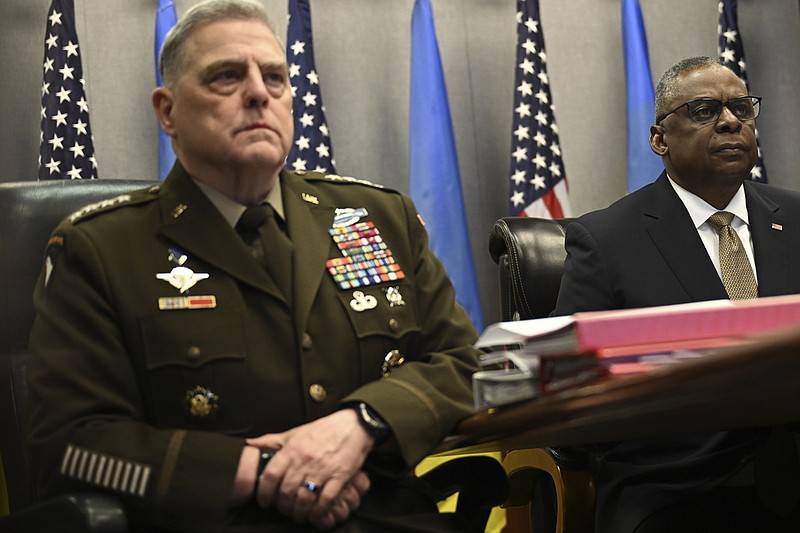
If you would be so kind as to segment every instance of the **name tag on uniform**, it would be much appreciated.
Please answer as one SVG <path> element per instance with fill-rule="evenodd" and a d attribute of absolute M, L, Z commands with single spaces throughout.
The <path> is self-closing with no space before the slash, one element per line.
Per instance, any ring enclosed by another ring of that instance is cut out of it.
<path fill-rule="evenodd" d="M 216 308 L 216 297 L 212 295 L 202 295 L 204 296 L 164 297 L 158 299 L 159 310 L 203 309 L 212 308 Z"/>

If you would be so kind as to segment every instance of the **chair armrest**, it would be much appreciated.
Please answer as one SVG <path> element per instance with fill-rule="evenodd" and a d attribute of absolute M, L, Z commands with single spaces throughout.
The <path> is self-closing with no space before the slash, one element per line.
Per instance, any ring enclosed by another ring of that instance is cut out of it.
<path fill-rule="evenodd" d="M 580 533 L 591 533 L 594 528 L 594 506 L 595 492 L 592 478 L 589 470 L 574 470 L 561 466 L 549 449 L 543 448 L 515 450 L 508 452 L 503 461 L 504 468 L 508 476 L 510 493 L 504 507 L 520 507 L 531 504 L 531 518 L 536 520 L 538 527 L 532 527 L 532 531 L 546 531 Z"/>
<path fill-rule="evenodd" d="M 115 497 L 106 494 L 86 492 L 65 494 L 52 499 L 42 501 L 0 519 L 0 532 L 37 531 L 52 533 L 124 533 L 128 530 L 126 517 L 121 502 Z"/>

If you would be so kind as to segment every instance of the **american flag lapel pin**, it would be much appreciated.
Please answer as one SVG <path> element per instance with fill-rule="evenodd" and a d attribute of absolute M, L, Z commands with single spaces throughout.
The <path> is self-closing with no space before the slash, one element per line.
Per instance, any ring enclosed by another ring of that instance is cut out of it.
<path fill-rule="evenodd" d="M 772 230 L 781 231 L 783 230 L 783 226 L 780 224 L 774 222 L 771 224 L 771 228 Z"/>

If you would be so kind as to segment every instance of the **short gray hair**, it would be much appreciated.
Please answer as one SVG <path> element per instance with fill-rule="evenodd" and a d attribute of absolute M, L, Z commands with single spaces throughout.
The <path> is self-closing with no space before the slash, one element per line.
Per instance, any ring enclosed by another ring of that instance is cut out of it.
<path fill-rule="evenodd" d="M 233 19 L 252 20 L 264 23 L 272 31 L 283 51 L 283 44 L 275 29 L 275 24 L 262 4 L 254 0 L 206 0 L 190 8 L 168 33 L 161 50 L 159 60 L 159 69 L 164 85 L 168 86 L 178 78 L 184 67 L 184 45 L 189 36 L 198 28 L 204 25 L 223 20 Z"/>
<path fill-rule="evenodd" d="M 717 58 L 713 58 L 706 56 L 698 56 L 684 59 L 676 63 L 665 71 L 657 85 L 655 92 L 655 118 L 657 124 L 658 118 L 668 113 L 671 109 L 668 108 L 677 96 L 680 90 L 679 78 L 683 75 L 691 71 L 704 68 L 728 68 Z"/>

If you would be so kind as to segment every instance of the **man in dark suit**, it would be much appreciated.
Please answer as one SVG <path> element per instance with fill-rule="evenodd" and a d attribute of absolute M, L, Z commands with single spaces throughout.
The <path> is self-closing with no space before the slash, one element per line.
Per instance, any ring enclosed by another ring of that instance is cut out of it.
<path fill-rule="evenodd" d="M 428 248 L 424 226 L 407 196 L 360 180 L 283 169 L 293 139 L 292 98 L 285 53 L 262 6 L 247 0 L 212 0 L 189 10 L 168 35 L 160 60 L 165 85 L 153 92 L 153 103 L 162 127 L 172 138 L 178 161 L 163 185 L 88 207 L 66 219 L 52 236 L 36 294 L 37 319 L 31 335 L 29 438 L 39 491 L 45 495 L 71 490 L 106 490 L 121 497 L 134 530 L 228 531 L 302 531 L 347 525 L 376 489 L 389 500 L 393 481 L 377 474 L 402 477 L 473 410 L 470 377 L 477 368 L 476 334 L 441 265 Z M 256 255 L 235 230 L 251 206 L 269 213 L 266 202 L 277 215 L 277 227 L 245 230 L 256 245 Z"/>
<path fill-rule="evenodd" d="M 677 63 L 664 74 L 656 90 L 656 124 L 651 127 L 650 145 L 662 158 L 666 171 L 655 181 L 602 210 L 582 216 L 567 228 L 565 270 L 555 312 L 560 315 L 583 311 L 633 308 L 728 298 L 721 276 L 717 231 L 707 219 L 720 210 L 734 214 L 731 225 L 740 238 L 755 276 L 758 297 L 800 292 L 800 194 L 746 180 L 758 157 L 754 125 L 761 99 L 749 96 L 743 81 L 713 58 L 691 58 Z M 789 510 L 775 511 L 756 496 L 752 462 L 765 442 L 766 431 L 756 430 L 678 436 L 646 442 L 628 442 L 598 447 L 592 456 L 597 492 L 596 526 L 599 533 L 690 531 L 779 531 Z"/>

